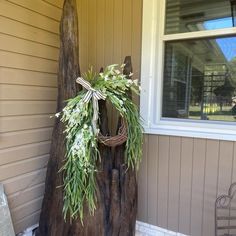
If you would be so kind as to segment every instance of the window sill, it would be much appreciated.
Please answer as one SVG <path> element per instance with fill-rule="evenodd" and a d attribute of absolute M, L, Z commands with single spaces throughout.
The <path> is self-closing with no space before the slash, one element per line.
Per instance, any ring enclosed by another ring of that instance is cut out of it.
<path fill-rule="evenodd" d="M 207 124 L 201 124 L 201 126 L 198 126 L 198 122 L 182 122 L 174 121 L 176 122 L 167 121 L 163 121 L 165 122 L 160 121 L 160 124 L 149 124 L 149 126 L 145 125 L 144 126 L 144 133 L 147 134 L 166 135 L 171 136 L 175 136 L 188 137 L 195 138 L 212 139 L 219 140 L 236 141 L 236 124 L 234 128 L 232 125 L 218 125 L 221 127 L 217 128 L 215 126 L 217 125 Z"/>

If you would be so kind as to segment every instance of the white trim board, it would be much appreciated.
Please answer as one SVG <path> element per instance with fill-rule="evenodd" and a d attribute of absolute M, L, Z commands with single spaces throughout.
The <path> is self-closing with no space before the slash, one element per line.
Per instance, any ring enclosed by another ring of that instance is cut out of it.
<path fill-rule="evenodd" d="M 179 233 L 167 230 L 153 225 L 148 224 L 143 222 L 137 221 L 136 224 L 136 232 L 135 236 L 188 236 L 180 233 Z"/>
<path fill-rule="evenodd" d="M 167 230 L 156 226 L 145 223 L 140 221 L 136 221 L 136 231 L 135 236 L 188 236 L 183 234 Z M 19 235 L 24 236 L 33 236 L 33 235 L 32 231 L 39 226 L 38 225 L 38 224 L 35 225 L 28 228 L 21 234 Z"/>

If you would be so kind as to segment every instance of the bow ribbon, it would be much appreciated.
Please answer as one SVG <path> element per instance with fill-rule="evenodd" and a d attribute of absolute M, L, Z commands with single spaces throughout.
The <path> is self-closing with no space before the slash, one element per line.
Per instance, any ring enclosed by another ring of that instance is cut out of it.
<path fill-rule="evenodd" d="M 89 102 L 92 97 L 93 105 L 93 119 L 92 124 L 95 134 L 97 135 L 99 131 L 97 128 L 97 122 L 98 118 L 99 110 L 98 100 L 105 100 L 106 98 L 106 97 L 103 93 L 98 90 L 94 89 L 89 82 L 80 77 L 79 76 L 76 80 L 77 83 L 81 85 L 87 90 L 88 90 L 86 94 L 83 99 L 83 103 L 84 101 L 86 103 Z"/>

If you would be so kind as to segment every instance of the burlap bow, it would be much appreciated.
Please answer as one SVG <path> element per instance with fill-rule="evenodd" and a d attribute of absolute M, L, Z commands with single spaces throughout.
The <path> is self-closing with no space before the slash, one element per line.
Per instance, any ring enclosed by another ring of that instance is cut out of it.
<path fill-rule="evenodd" d="M 89 102 L 92 97 L 93 107 L 93 117 L 92 124 L 95 134 L 97 135 L 99 131 L 97 128 L 97 123 L 98 119 L 99 109 L 98 100 L 103 99 L 101 100 L 105 100 L 106 98 L 106 96 L 100 91 L 93 88 L 92 88 L 91 84 L 87 81 L 80 77 L 79 76 L 76 80 L 76 82 L 83 86 L 86 90 L 88 90 L 86 94 L 83 99 L 83 103 L 84 101 L 86 103 Z"/>

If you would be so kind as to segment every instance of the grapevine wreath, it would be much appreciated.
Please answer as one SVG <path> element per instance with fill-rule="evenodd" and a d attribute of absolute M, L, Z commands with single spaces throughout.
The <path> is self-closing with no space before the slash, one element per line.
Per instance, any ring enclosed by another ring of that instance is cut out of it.
<path fill-rule="evenodd" d="M 128 168 L 135 169 L 138 165 L 141 158 L 142 150 L 142 127 L 137 106 L 133 103 L 127 92 L 132 90 L 135 94 L 139 94 L 139 87 L 137 81 L 129 79 L 132 75 L 126 76 L 119 70 L 118 65 L 109 65 L 102 73 L 96 74 L 91 70 L 82 77 L 77 78 L 76 82 L 80 84 L 84 89 L 79 92 L 77 96 L 67 101 L 67 104 L 61 112 L 56 114 L 65 125 L 66 143 L 66 157 L 65 162 L 61 170 L 64 172 L 64 202 L 63 211 L 65 219 L 68 214 L 72 220 L 79 216 L 82 221 L 83 217 L 83 208 L 85 201 L 91 213 L 95 211 L 96 195 L 96 185 L 95 181 L 96 163 L 100 156 L 98 148 L 98 142 L 102 143 L 109 146 L 116 146 L 126 142 L 125 157 L 125 162 Z M 122 118 L 122 124 L 117 135 L 113 137 L 102 135 L 99 129 L 99 109 L 98 100 L 105 100 L 110 102 L 117 110 Z M 120 67 L 123 69 L 124 65 Z"/>

